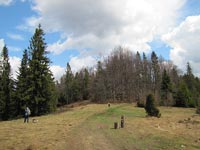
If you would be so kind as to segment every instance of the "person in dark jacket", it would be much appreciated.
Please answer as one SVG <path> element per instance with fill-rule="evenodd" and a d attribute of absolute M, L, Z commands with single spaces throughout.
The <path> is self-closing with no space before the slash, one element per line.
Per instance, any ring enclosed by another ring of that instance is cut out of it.
<path fill-rule="evenodd" d="M 27 106 L 24 113 L 24 123 L 28 122 L 27 123 L 30 121 L 29 120 L 30 110 Z"/>

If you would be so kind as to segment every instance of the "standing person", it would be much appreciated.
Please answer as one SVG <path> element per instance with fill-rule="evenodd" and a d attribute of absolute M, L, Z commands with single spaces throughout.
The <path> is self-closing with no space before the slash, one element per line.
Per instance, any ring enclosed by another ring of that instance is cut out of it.
<path fill-rule="evenodd" d="M 27 106 L 24 113 L 24 123 L 27 122 L 28 124 L 29 120 L 29 117 L 30 113 L 31 113 L 29 108 Z"/>

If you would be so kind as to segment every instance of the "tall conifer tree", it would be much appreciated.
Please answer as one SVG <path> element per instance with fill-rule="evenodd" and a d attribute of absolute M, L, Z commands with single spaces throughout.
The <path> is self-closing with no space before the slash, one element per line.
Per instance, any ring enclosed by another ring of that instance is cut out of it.
<path fill-rule="evenodd" d="M 28 47 L 30 55 L 29 62 L 29 72 L 28 79 L 30 83 L 29 84 L 28 92 L 30 97 L 30 105 L 32 110 L 32 114 L 35 115 L 40 115 L 48 113 L 55 110 L 56 108 L 57 102 L 55 89 L 55 85 L 52 72 L 50 70 L 50 61 L 48 57 L 47 56 L 46 45 L 44 37 L 44 33 L 41 27 L 41 25 L 39 25 L 30 41 L 30 46 Z"/>
<path fill-rule="evenodd" d="M 65 100 L 66 102 L 64 103 L 68 104 L 72 102 L 73 98 L 73 90 L 72 92 L 73 87 L 73 83 L 74 77 L 70 66 L 68 62 L 67 64 L 66 76 L 65 81 Z"/>
<path fill-rule="evenodd" d="M 30 105 L 30 100 L 29 102 L 30 96 L 29 98 L 27 87 L 29 86 L 28 73 L 29 69 L 28 71 L 28 54 L 27 50 L 24 50 L 23 57 L 21 63 L 21 67 L 20 65 L 19 72 L 17 78 L 17 82 L 16 95 L 17 103 L 18 115 L 22 115 L 26 106 Z"/>
<path fill-rule="evenodd" d="M 84 71 L 84 75 L 83 84 L 83 99 L 85 100 L 89 99 L 89 73 L 87 69 L 85 67 Z"/>
<path fill-rule="evenodd" d="M 183 79 L 186 84 L 188 89 L 191 94 L 191 98 L 189 102 L 189 106 L 192 107 L 193 107 L 198 104 L 199 92 L 198 92 L 199 90 L 196 85 L 197 82 L 198 84 L 198 80 L 196 83 L 195 78 L 196 77 L 194 77 L 190 63 L 188 61 L 187 66 L 187 71 L 185 75 L 184 73 Z"/>
<path fill-rule="evenodd" d="M 0 89 L 0 116 L 2 120 L 7 120 L 14 116 L 13 106 L 12 97 L 12 82 L 10 74 L 11 74 L 11 69 L 9 61 L 8 50 L 6 46 L 4 46 L 2 51 L 1 58 L 2 58 L 1 62 L 1 66 Z"/>
<path fill-rule="evenodd" d="M 172 90 L 171 88 L 172 88 L 170 77 L 167 73 L 166 69 L 164 69 L 162 77 L 161 88 L 161 95 L 162 103 L 165 105 L 169 106 L 170 104 L 169 95 Z"/>

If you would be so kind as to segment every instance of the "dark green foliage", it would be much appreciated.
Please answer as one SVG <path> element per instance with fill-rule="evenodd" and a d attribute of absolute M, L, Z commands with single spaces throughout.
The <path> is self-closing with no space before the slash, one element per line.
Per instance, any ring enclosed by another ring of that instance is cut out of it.
<path fill-rule="evenodd" d="M 82 100 L 88 100 L 89 98 L 89 82 L 90 78 L 88 70 L 86 68 L 81 70 L 74 75 L 72 72 L 69 62 L 67 64 L 66 74 L 61 78 L 60 83 L 57 83 L 57 90 L 59 94 L 58 103 L 59 101 L 59 106 L 60 106 Z"/>
<path fill-rule="evenodd" d="M 49 58 L 47 57 L 46 44 L 44 41 L 44 35 L 43 30 L 42 30 L 40 25 L 39 25 L 30 41 L 29 52 L 30 56 L 29 59 L 29 64 L 28 75 L 27 80 L 28 78 L 28 83 L 27 92 L 29 97 L 28 98 L 29 100 L 28 105 L 32 111 L 32 115 L 39 115 L 46 114 L 55 110 L 56 109 L 57 101 L 56 95 L 55 86 L 53 75 L 49 68 L 50 62 Z"/>
<path fill-rule="evenodd" d="M 80 77 L 80 74 L 76 73 L 76 74 L 73 80 L 72 85 L 72 101 L 75 102 L 79 100 L 82 100 L 82 89 L 81 86 L 82 88 L 81 82 L 82 84 L 82 77 Z"/>
<path fill-rule="evenodd" d="M 73 91 L 73 84 L 74 76 L 73 74 L 70 66 L 68 62 L 67 64 L 67 67 L 65 81 L 65 104 L 67 104 L 71 103 L 73 99 L 73 94 L 74 96 L 72 89 Z"/>
<path fill-rule="evenodd" d="M 76 73 L 73 83 L 73 91 L 74 95 L 73 97 L 74 101 L 81 100 L 88 100 L 89 98 L 89 73 L 87 69 L 83 69 L 78 73 Z"/>
<path fill-rule="evenodd" d="M 81 99 L 85 100 L 88 100 L 89 98 L 89 77 L 90 79 L 89 73 L 87 69 L 84 69 L 83 85 L 82 86 L 83 94 L 83 98 Z"/>
<path fill-rule="evenodd" d="M 175 105 L 178 107 L 187 107 L 189 106 L 189 102 L 191 99 L 191 95 L 187 87 L 187 86 L 184 81 L 181 81 L 179 85 L 178 90 L 174 97 L 175 101 Z"/>
<path fill-rule="evenodd" d="M 186 84 L 187 87 L 191 95 L 190 94 L 191 100 L 192 101 L 189 101 L 190 108 L 191 107 L 193 107 L 198 105 L 198 102 L 200 98 L 199 99 L 200 94 L 200 90 L 199 89 L 200 83 L 198 78 L 195 78 L 195 77 L 192 72 L 192 69 L 189 62 L 187 64 L 187 71 L 185 75 L 184 73 L 183 80 Z"/>
<path fill-rule="evenodd" d="M 57 80 L 56 85 L 56 89 L 58 96 L 58 106 L 61 106 L 65 104 L 65 76 L 62 76 L 60 80 L 60 84 Z"/>
<path fill-rule="evenodd" d="M 6 46 L 4 46 L 1 56 L 2 60 L 1 61 L 1 66 L 0 83 L 0 119 L 5 120 L 7 120 L 15 116 L 15 112 L 16 113 L 14 108 L 15 106 L 15 102 L 12 97 L 13 97 L 14 83 L 14 82 L 11 78 L 10 74 L 11 70 L 9 61 L 8 50 Z"/>
<path fill-rule="evenodd" d="M 167 73 L 168 72 L 164 69 L 163 75 L 162 75 L 161 90 L 161 94 L 162 104 L 169 106 L 170 104 L 169 95 L 172 90 L 172 87 L 170 77 Z"/>
<path fill-rule="evenodd" d="M 28 77 L 29 73 L 28 66 L 28 55 L 27 50 L 24 50 L 23 57 L 21 62 L 21 66 L 20 66 L 18 75 L 17 77 L 17 81 L 16 86 L 17 84 L 16 92 L 17 108 L 17 112 L 18 110 L 17 114 L 19 115 L 23 115 L 24 111 L 24 110 L 30 103 L 30 98 L 27 88 L 29 85 Z"/>
<path fill-rule="evenodd" d="M 160 113 L 158 108 L 156 108 L 155 104 L 155 100 L 153 95 L 151 94 L 150 94 L 147 96 L 145 108 L 146 112 L 148 115 L 149 116 L 161 117 L 161 113 Z"/>

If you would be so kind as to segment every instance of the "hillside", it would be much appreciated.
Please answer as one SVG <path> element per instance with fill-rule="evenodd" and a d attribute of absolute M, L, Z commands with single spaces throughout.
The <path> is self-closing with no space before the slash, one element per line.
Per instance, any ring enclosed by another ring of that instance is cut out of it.
<path fill-rule="evenodd" d="M 162 118 L 147 118 L 144 109 L 135 107 L 133 104 L 111 104 L 110 108 L 105 104 L 86 104 L 88 105 L 83 105 L 71 107 L 57 113 L 45 116 L 34 118 L 39 121 L 37 123 L 33 123 L 31 118 L 29 124 L 24 124 L 22 119 L 10 121 L 0 122 L 0 150 L 64 150 L 68 149 L 81 150 L 96 150 L 100 149 L 117 150 L 132 150 L 171 149 L 169 150 L 178 149 L 186 149 L 195 150 L 200 149 L 200 116 L 195 114 L 195 109 L 164 107 L 160 107 Z M 116 121 L 120 122 L 121 115 L 125 115 L 125 128 L 115 130 L 113 128 Z"/>

